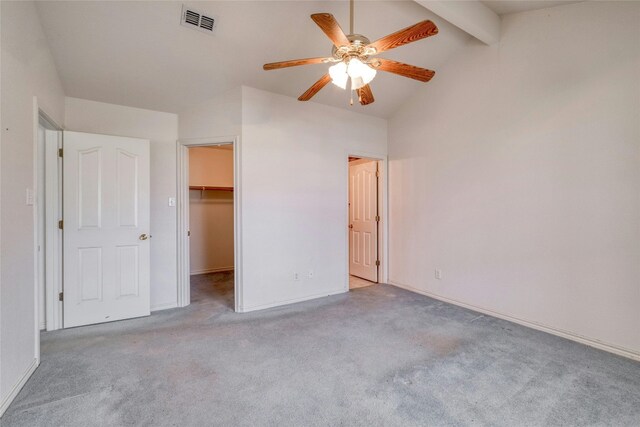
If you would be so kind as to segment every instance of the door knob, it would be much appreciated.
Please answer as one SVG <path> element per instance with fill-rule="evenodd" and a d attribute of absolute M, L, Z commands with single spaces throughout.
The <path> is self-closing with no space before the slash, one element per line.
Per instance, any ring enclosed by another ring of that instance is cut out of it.
<path fill-rule="evenodd" d="M 139 240 L 146 240 L 152 237 L 151 235 L 143 234 L 142 233 L 139 237 Z"/>
<path fill-rule="evenodd" d="M 352 229 L 353 228 L 353 224 L 349 224 L 349 228 Z"/>

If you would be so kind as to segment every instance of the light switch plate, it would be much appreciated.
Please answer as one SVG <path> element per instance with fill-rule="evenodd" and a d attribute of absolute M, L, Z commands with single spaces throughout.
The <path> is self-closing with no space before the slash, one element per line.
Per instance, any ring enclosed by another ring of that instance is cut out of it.
<path fill-rule="evenodd" d="M 34 204 L 34 192 L 32 189 L 28 188 L 26 190 L 26 205 L 29 206 L 33 206 Z"/>
<path fill-rule="evenodd" d="M 171 207 L 175 207 L 176 205 L 176 198 L 174 197 L 169 197 L 168 200 L 168 206 Z"/>

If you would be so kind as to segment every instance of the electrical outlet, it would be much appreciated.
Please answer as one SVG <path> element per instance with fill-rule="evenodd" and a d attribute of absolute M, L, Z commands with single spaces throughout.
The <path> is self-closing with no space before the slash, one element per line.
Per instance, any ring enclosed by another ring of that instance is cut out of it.
<path fill-rule="evenodd" d="M 442 278 L 442 271 L 440 269 L 436 269 L 435 272 L 435 277 L 436 279 L 441 280 Z"/>
<path fill-rule="evenodd" d="M 314 272 L 313 270 L 309 270 L 308 274 L 308 278 L 311 279 L 315 278 L 314 277 Z"/>
<path fill-rule="evenodd" d="M 298 272 L 294 272 L 293 275 L 294 282 L 295 281 L 299 281 L 299 279 L 300 281 L 299 274 Z"/>

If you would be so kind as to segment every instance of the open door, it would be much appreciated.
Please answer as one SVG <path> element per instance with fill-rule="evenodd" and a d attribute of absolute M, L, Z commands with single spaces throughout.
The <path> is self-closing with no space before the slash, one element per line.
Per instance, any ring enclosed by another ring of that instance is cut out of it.
<path fill-rule="evenodd" d="M 64 131 L 63 176 L 63 243 L 64 247 L 63 300 L 64 328 L 150 315 L 150 223 L 149 140 Z"/>
<path fill-rule="evenodd" d="M 349 254 L 350 258 L 349 265 L 349 274 L 374 282 L 378 282 L 378 181 L 377 161 L 372 160 L 368 161 L 359 161 L 355 164 L 350 164 L 349 169 L 349 229 Z"/>

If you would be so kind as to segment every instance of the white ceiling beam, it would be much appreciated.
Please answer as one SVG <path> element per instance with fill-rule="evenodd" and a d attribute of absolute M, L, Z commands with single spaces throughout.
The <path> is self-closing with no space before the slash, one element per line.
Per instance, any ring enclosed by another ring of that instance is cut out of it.
<path fill-rule="evenodd" d="M 423 0 L 415 0 L 417 3 L 486 44 L 491 45 L 497 43 L 500 37 L 500 25 L 501 19 L 497 14 L 479 1 Z"/>

